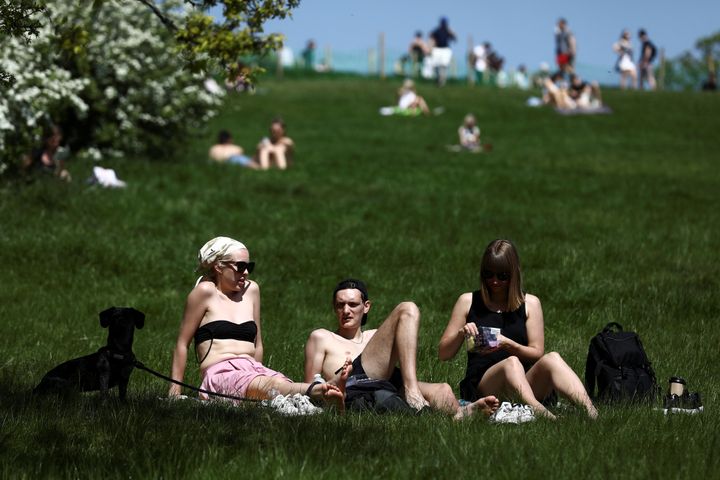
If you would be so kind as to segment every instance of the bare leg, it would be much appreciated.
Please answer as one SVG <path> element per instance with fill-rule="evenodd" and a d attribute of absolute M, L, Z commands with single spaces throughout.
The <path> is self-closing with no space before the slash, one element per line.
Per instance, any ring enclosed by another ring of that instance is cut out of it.
<path fill-rule="evenodd" d="M 286 149 L 286 145 L 277 145 L 273 151 L 277 166 L 281 171 L 287 169 Z"/>
<path fill-rule="evenodd" d="M 652 66 L 648 66 L 647 69 L 647 77 L 648 85 L 650 90 L 655 90 L 656 88 L 656 82 Z"/>
<path fill-rule="evenodd" d="M 266 146 L 262 146 L 259 150 L 258 155 L 259 164 L 261 170 L 268 170 L 270 167 L 270 160 L 269 156 L 270 154 L 269 150 Z"/>
<path fill-rule="evenodd" d="M 419 328 L 420 314 L 419 310 L 413 302 L 403 302 L 396 307 L 378 329 L 363 351 L 361 358 L 363 368 L 369 377 L 380 379 L 389 379 L 397 363 L 399 363 L 405 391 L 405 399 L 411 407 L 418 409 L 428 405 L 420 390 L 416 374 L 417 337 Z"/>
<path fill-rule="evenodd" d="M 545 416 L 551 419 L 557 418 L 545 408 L 536 398 L 526 376 L 522 363 L 517 357 L 512 356 L 492 366 L 484 375 L 479 383 L 478 390 L 484 394 L 518 396 L 522 402 L 531 406 L 537 414 Z"/>
<path fill-rule="evenodd" d="M 591 85 L 591 98 L 595 98 L 601 105 L 602 103 L 602 96 L 599 84 L 597 81 L 592 81 L 590 85 Z"/>
<path fill-rule="evenodd" d="M 596 418 L 598 414 L 582 383 L 575 373 L 567 364 L 558 353 L 552 352 L 543 356 L 527 373 L 527 380 L 537 398 L 546 398 L 554 388 L 559 393 L 573 402 L 584 407 L 591 418 Z"/>
<path fill-rule="evenodd" d="M 419 96 L 417 96 L 414 107 L 415 106 L 421 109 L 421 110 L 425 115 L 429 115 L 430 113 L 429 107 L 423 97 Z"/>
<path fill-rule="evenodd" d="M 447 383 L 437 383 L 417 382 L 423 397 L 427 400 L 430 406 L 434 409 L 442 411 L 451 415 L 456 415 L 460 407 L 452 389 Z"/>
<path fill-rule="evenodd" d="M 271 399 L 274 392 L 284 395 L 292 395 L 298 393 L 304 395 L 311 384 L 308 383 L 290 382 L 280 377 L 258 376 L 249 383 L 246 394 L 247 398 L 256 399 Z M 322 401 L 329 405 L 334 406 L 341 412 L 344 412 L 345 384 L 347 377 L 347 371 L 345 371 L 336 385 L 325 383 L 315 385 L 310 392 L 310 396 L 313 400 Z"/>

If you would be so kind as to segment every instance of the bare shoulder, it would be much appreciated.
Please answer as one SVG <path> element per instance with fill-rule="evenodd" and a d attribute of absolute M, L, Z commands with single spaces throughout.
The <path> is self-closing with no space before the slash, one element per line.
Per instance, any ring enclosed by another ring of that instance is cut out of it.
<path fill-rule="evenodd" d="M 525 297 L 526 311 L 526 316 L 529 317 L 532 315 L 535 317 L 538 313 L 542 317 L 542 308 L 540 300 L 537 296 L 530 294 L 525 293 Z"/>
<path fill-rule="evenodd" d="M 459 307 L 467 308 L 467 310 L 469 310 L 472 303 L 473 296 L 473 292 L 468 292 L 461 294 L 458 298 L 456 302 L 456 308 Z"/>
<path fill-rule="evenodd" d="M 247 294 L 248 293 L 258 295 L 259 295 L 260 291 L 259 285 L 255 282 L 251 280 L 248 280 Z"/>
<path fill-rule="evenodd" d="M 206 280 L 200 282 L 195 286 L 190 294 L 191 297 L 200 299 L 201 298 L 208 298 L 217 293 L 217 287 L 213 282 Z"/>
<path fill-rule="evenodd" d="M 525 303 L 530 307 L 536 308 L 541 306 L 541 304 L 540 300 L 537 296 L 527 293 L 525 295 Z"/>
<path fill-rule="evenodd" d="M 332 338 L 333 333 L 328 330 L 323 328 L 313 330 L 308 337 L 308 341 L 319 342 L 323 342 L 327 340 Z"/>

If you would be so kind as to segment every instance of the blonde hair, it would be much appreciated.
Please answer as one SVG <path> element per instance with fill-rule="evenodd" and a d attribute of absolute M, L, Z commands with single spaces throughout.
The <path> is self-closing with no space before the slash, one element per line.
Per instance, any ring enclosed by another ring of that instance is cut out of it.
<path fill-rule="evenodd" d="M 480 274 L 481 296 L 486 305 L 490 302 L 490 294 L 485 282 L 482 277 L 483 270 L 491 270 L 495 272 L 506 272 L 510 274 L 508 289 L 508 295 L 506 309 L 508 311 L 514 311 L 518 309 L 524 301 L 524 294 L 522 286 L 522 278 L 518 253 L 514 245 L 510 240 L 498 239 L 491 242 L 486 248 L 481 261 Z"/>
<path fill-rule="evenodd" d="M 229 260 L 232 252 L 239 249 L 243 249 L 247 250 L 247 248 L 243 243 L 228 237 L 220 236 L 212 239 L 205 243 L 199 251 L 197 256 L 198 260 L 198 265 L 197 269 L 202 275 L 195 284 L 206 278 L 214 279 L 214 273 L 213 268 L 217 263 Z"/>

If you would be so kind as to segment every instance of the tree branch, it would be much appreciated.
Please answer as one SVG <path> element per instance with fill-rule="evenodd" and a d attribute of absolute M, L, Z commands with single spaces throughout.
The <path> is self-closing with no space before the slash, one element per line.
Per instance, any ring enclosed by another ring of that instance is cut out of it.
<path fill-rule="evenodd" d="M 177 31 L 177 27 L 172 20 L 164 15 L 157 7 L 152 0 L 136 0 L 147 6 L 160 20 L 169 30 L 173 31 Z"/>

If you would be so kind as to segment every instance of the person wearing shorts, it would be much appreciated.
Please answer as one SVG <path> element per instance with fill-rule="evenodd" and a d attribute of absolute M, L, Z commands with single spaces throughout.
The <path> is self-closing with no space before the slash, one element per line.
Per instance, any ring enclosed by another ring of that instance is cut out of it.
<path fill-rule="evenodd" d="M 447 80 L 447 71 L 452 59 L 452 51 L 450 47 L 451 42 L 456 41 L 456 37 L 453 31 L 448 27 L 448 18 L 441 18 L 439 26 L 431 32 L 430 37 L 432 42 L 431 55 L 431 62 L 435 71 L 438 86 L 444 86 Z"/>
<path fill-rule="evenodd" d="M 460 419 L 479 411 L 489 416 L 500 404 L 494 396 L 485 397 L 464 407 L 460 406 L 450 386 L 446 383 L 430 383 L 418 381 L 416 370 L 416 359 L 420 314 L 416 305 L 411 302 L 403 302 L 397 305 L 377 329 L 363 330 L 371 305 L 364 282 L 356 279 L 346 279 L 337 284 L 333 293 L 333 307 L 337 321 L 337 328 L 334 332 L 323 328 L 312 331 L 305 345 L 305 380 L 309 381 L 319 375 L 330 381 L 337 381 L 337 376 L 344 372 L 341 368 L 352 366 L 348 374 L 348 389 L 359 378 L 391 381 L 409 405 L 416 410 L 429 406 Z"/>
<path fill-rule="evenodd" d="M 310 383 L 294 382 L 284 375 L 262 365 L 264 349 L 262 340 L 260 316 L 260 293 L 258 284 L 248 278 L 255 266 L 246 246 L 239 241 L 226 237 L 216 237 L 207 242 L 198 253 L 198 270 L 203 273 L 188 296 L 173 355 L 171 378 L 182 383 L 185 371 L 189 344 L 194 340 L 195 351 L 203 378 L 202 388 L 211 392 L 234 396 L 243 399 L 269 399 L 278 394 L 289 395 L 298 393 L 310 396 L 313 400 L 335 405 L 340 411 L 344 411 L 344 382 L 347 377 L 346 372 L 341 372 L 335 383 Z M 169 397 L 178 397 L 181 393 L 181 386 L 173 382 L 169 390 Z M 212 395 L 204 394 L 200 398 L 212 398 Z"/>
<path fill-rule="evenodd" d="M 574 35 L 567 25 L 567 21 L 563 18 L 559 18 L 555 31 L 555 43 L 556 61 L 559 70 L 566 74 L 574 73 L 574 67 L 576 51 L 576 43 Z"/>

